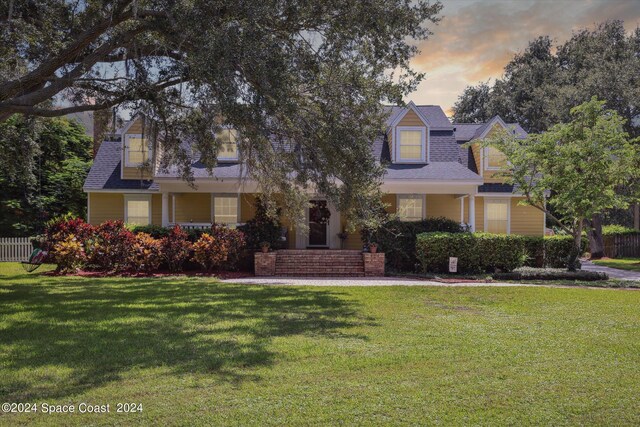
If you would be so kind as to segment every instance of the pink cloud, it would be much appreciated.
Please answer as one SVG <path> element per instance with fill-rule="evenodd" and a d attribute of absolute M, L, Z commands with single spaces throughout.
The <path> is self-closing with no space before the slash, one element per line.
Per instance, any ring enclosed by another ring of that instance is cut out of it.
<path fill-rule="evenodd" d="M 540 1 L 472 1 L 454 2 L 444 0 L 444 19 L 434 30 L 434 35 L 418 45 L 422 53 L 414 59 L 412 64 L 417 70 L 427 73 L 427 77 L 415 93 L 407 97 L 419 103 L 441 104 L 446 111 L 450 108 L 466 85 L 489 80 L 501 76 L 504 67 L 514 54 L 524 49 L 529 41 L 541 35 L 549 35 L 556 41 L 562 42 L 571 36 L 573 31 L 612 19 L 624 19 L 626 28 L 631 31 L 640 25 L 640 2 L 623 0 L 558 0 L 554 2 Z"/>

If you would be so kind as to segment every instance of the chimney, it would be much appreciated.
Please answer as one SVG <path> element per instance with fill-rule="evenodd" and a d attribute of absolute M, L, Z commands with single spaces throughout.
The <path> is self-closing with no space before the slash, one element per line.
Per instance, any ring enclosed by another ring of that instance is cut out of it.
<path fill-rule="evenodd" d="M 109 131 L 111 122 L 111 109 L 104 109 L 102 110 L 98 110 L 93 113 L 93 157 L 95 158 L 102 142 L 103 142 Z"/>

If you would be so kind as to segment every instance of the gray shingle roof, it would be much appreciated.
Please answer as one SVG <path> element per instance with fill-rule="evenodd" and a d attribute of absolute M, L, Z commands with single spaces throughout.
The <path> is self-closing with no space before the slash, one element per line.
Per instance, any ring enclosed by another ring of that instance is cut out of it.
<path fill-rule="evenodd" d="M 101 145 L 86 179 L 83 188 L 85 191 L 106 190 L 140 190 L 159 191 L 158 185 L 152 181 L 148 180 L 125 180 L 121 179 L 121 154 L 122 150 L 120 141 L 104 141 Z"/>
<path fill-rule="evenodd" d="M 194 178 L 232 179 L 245 178 L 247 177 L 247 168 L 240 163 L 234 162 L 219 162 L 215 168 L 213 168 L 213 175 L 210 175 L 204 164 L 198 160 L 192 164 L 192 170 Z M 177 167 L 171 167 L 166 171 L 156 171 L 156 176 L 162 178 L 174 178 L 180 175 Z"/>
<path fill-rule="evenodd" d="M 489 123 L 489 122 L 485 123 L 474 124 L 468 123 L 453 123 L 453 127 L 455 128 L 455 137 L 458 142 L 466 142 L 479 137 L 485 130 Z M 507 123 L 507 126 L 515 131 L 519 138 L 526 138 L 527 134 L 525 130 L 517 123 Z"/>
<path fill-rule="evenodd" d="M 417 108 L 426 118 L 432 128 L 445 128 L 449 129 L 453 127 L 451 123 L 440 106 L 434 105 L 418 105 Z M 397 106 L 384 106 L 390 112 L 387 121 L 387 127 L 405 110 L 405 107 Z"/>
<path fill-rule="evenodd" d="M 454 162 L 433 162 L 429 164 L 389 164 L 384 178 L 392 180 L 417 180 L 440 181 L 476 181 L 481 182 L 482 178 L 455 160 Z"/>

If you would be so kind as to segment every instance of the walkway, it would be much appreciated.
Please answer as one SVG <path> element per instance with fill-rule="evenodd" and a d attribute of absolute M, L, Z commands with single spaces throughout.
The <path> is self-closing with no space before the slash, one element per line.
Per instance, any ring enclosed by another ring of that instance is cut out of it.
<path fill-rule="evenodd" d="M 582 260 L 582 270 L 589 271 L 603 272 L 607 274 L 610 278 L 614 279 L 629 280 L 640 281 L 640 272 L 636 271 L 632 271 L 613 268 L 594 264 L 590 261 Z"/>

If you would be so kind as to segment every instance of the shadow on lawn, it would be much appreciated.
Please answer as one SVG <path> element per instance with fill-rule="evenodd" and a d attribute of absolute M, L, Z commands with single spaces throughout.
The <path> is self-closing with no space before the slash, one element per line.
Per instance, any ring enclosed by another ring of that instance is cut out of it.
<path fill-rule="evenodd" d="M 25 379 L 0 380 L 0 394 L 9 400 L 64 397 L 119 379 L 122 373 L 137 368 L 166 367 L 173 373 L 211 373 L 223 380 L 235 382 L 260 379 L 249 368 L 271 365 L 276 355 L 269 348 L 273 337 L 308 335 L 333 338 L 367 339 L 360 335 L 347 333 L 345 329 L 364 324 L 371 324 L 371 319 L 360 316 L 354 303 L 341 299 L 339 293 L 325 290 L 237 285 L 223 285 L 196 279 L 75 279 L 65 282 L 65 278 L 31 277 L 30 283 L 14 283 L 27 276 L 4 277 L 5 286 L 0 307 L 0 318 L 6 319 L 6 326 L 0 329 L 0 362 L 7 371 L 18 369 L 38 370 L 40 378 L 27 374 Z M 64 373 L 52 375 L 46 371 L 62 367 Z"/>

